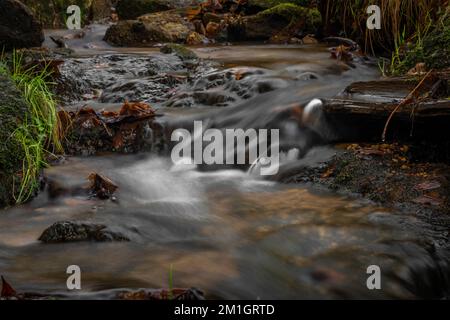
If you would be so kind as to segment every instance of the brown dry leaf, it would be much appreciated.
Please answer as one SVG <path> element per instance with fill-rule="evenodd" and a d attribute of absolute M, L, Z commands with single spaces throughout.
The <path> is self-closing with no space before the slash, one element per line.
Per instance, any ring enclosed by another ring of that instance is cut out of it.
<path fill-rule="evenodd" d="M 124 144 L 123 136 L 121 131 L 119 130 L 115 135 L 113 139 L 113 146 L 116 150 L 122 148 Z"/>
<path fill-rule="evenodd" d="M 328 168 L 324 173 L 323 173 L 321 177 L 325 179 L 326 178 L 328 178 L 333 175 L 333 174 L 335 170 L 335 168 L 333 167 Z"/>
<path fill-rule="evenodd" d="M 382 156 L 386 153 L 384 151 L 373 148 L 365 148 L 358 151 L 358 152 L 363 155 L 374 156 Z"/>
<path fill-rule="evenodd" d="M 115 184 L 108 178 L 97 173 L 91 173 L 88 177 L 89 181 L 91 182 L 90 189 L 93 194 L 100 199 L 109 199 L 112 195 L 118 188 L 119 187 Z"/>
<path fill-rule="evenodd" d="M 187 9 L 186 12 L 187 19 L 191 21 L 201 14 L 202 9 L 199 5 L 199 7 L 192 7 Z"/>
<path fill-rule="evenodd" d="M 148 104 L 140 102 L 133 103 L 125 102 L 121 109 L 120 108 L 119 115 L 122 116 L 132 116 L 136 117 L 140 119 L 154 116 L 155 113 L 153 109 Z"/>
<path fill-rule="evenodd" d="M 4 278 L 5 277 L 1 276 L 2 284 L 2 288 L 0 296 L 2 298 L 7 298 L 16 297 L 17 295 L 17 293 L 12 287 Z"/>

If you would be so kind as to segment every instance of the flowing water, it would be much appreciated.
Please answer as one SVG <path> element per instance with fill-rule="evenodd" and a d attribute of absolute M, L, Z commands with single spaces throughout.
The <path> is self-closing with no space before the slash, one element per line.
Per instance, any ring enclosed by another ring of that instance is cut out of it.
<path fill-rule="evenodd" d="M 49 181 L 67 192 L 56 196 L 46 190 L 28 204 L 6 210 L 0 214 L 0 270 L 19 291 L 67 294 L 65 269 L 70 265 L 80 265 L 82 272 L 82 292 L 71 293 L 70 297 L 101 298 L 112 297 L 116 288 L 160 288 L 169 286 L 169 270 L 173 270 L 174 287 L 199 287 L 208 297 L 232 299 L 388 298 L 441 297 L 449 292 L 449 260 L 442 244 L 448 242 L 442 229 L 416 219 L 412 214 L 395 212 L 358 198 L 336 194 L 306 185 L 279 184 L 248 173 L 245 168 L 216 167 L 212 170 L 173 164 L 168 154 L 108 155 L 92 157 L 71 157 L 45 171 Z M 315 166 L 335 152 L 331 147 L 321 146 L 330 136 L 325 123 L 312 126 L 300 125 L 291 111 L 316 98 L 332 97 L 354 81 L 378 78 L 377 68 L 359 64 L 354 70 L 331 60 L 326 48 L 321 46 L 220 46 L 195 49 L 204 60 L 191 81 L 178 83 L 162 82 L 169 75 L 182 75 L 190 71 L 172 56 L 161 55 L 156 49 L 113 49 L 100 41 L 103 28 L 96 26 L 83 40 L 73 40 L 70 44 L 79 54 L 78 58 L 66 62 L 62 73 L 74 87 L 68 108 L 89 104 L 99 109 L 116 107 L 121 94 L 152 103 L 164 116 L 158 120 L 169 128 L 190 127 L 193 119 L 203 119 L 210 128 L 280 128 L 282 151 L 297 150 L 294 157 L 284 156 L 289 165 Z M 36 241 L 42 232 L 55 221 L 78 220 L 104 224 L 130 238 L 131 242 L 44 244 Z M 87 176 L 93 171 L 102 173 L 119 185 L 116 201 L 89 199 L 84 189 Z M 371 265 L 378 265 L 382 272 L 382 290 L 368 290 L 366 269 Z M 99 96 L 93 100 L 86 98 L 94 88 Z M 242 82 L 231 75 L 242 74 Z"/>

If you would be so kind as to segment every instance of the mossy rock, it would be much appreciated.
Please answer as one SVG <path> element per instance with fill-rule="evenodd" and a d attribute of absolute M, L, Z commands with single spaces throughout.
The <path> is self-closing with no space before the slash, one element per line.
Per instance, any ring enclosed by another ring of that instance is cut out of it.
<path fill-rule="evenodd" d="M 255 14 L 262 11 L 272 8 L 281 4 L 291 4 L 299 6 L 307 7 L 310 3 L 312 1 L 308 0 L 255 0 L 248 0 L 246 7 L 246 13 L 249 14 Z"/>
<path fill-rule="evenodd" d="M 116 46 L 122 46 L 145 47 L 152 46 L 156 43 L 185 43 L 188 36 L 194 29 L 192 24 L 184 20 L 182 16 L 175 11 L 165 11 L 146 15 L 139 17 L 138 20 L 130 20 L 120 21 L 115 25 L 111 26 L 107 31 L 104 39 L 109 43 Z"/>
<path fill-rule="evenodd" d="M 24 152 L 18 141 L 14 138 L 13 134 L 23 120 L 27 115 L 28 111 L 28 107 L 21 95 L 21 93 L 10 79 L 4 75 L 0 75 L 0 164 L 0 207 L 8 206 L 14 203 L 14 198 L 13 191 L 15 186 L 16 190 L 20 184 L 20 178 L 18 175 L 22 167 L 22 163 L 24 156 Z"/>
<path fill-rule="evenodd" d="M 174 54 L 184 61 L 187 60 L 192 60 L 197 59 L 197 55 L 191 50 L 182 45 L 174 43 L 170 43 L 165 45 L 159 50 L 163 53 L 166 54 Z"/>
<path fill-rule="evenodd" d="M 245 18 L 244 23 L 244 28 L 245 40 L 267 40 L 281 34 L 287 37 L 294 36 L 299 33 L 307 34 L 310 33 L 316 33 L 322 22 L 321 13 L 316 9 L 311 9 L 289 3 L 284 3 L 258 13 L 258 14 Z"/>

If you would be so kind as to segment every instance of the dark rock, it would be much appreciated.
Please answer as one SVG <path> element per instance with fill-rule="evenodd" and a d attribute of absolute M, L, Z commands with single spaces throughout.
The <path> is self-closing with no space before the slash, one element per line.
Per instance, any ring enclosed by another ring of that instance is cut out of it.
<path fill-rule="evenodd" d="M 119 241 L 129 241 L 129 239 L 120 233 L 108 230 L 105 225 L 74 221 L 61 221 L 55 223 L 44 231 L 38 240 L 45 243 L 58 243 L 67 242 L 90 241 L 102 242 Z"/>
<path fill-rule="evenodd" d="M 4 47 L 7 51 L 18 48 L 40 47 L 44 40 L 44 36 L 41 25 L 33 15 L 29 8 L 17 0 L 2 0 L 0 3 L 0 50 Z"/>

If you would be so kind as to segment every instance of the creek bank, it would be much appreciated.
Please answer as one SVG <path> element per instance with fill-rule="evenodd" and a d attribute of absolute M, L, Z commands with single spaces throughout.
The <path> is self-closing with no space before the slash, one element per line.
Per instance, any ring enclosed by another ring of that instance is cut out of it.
<path fill-rule="evenodd" d="M 443 235 L 440 246 L 449 246 L 448 232 L 450 205 L 450 172 L 449 157 L 445 163 L 440 159 L 435 157 L 435 162 L 423 157 L 424 145 L 386 144 L 352 144 L 338 145 L 334 156 L 314 167 L 295 170 L 278 177 L 284 183 L 312 183 L 313 185 L 325 187 L 336 192 L 356 194 L 387 207 L 396 209 L 432 223 L 443 231 Z M 436 146 L 428 146 L 429 150 L 436 150 Z"/>
<path fill-rule="evenodd" d="M 28 106 L 23 98 L 21 93 L 10 78 L 0 73 L 0 139 L 2 142 L 0 145 L 0 208 L 6 206 L 11 205 L 15 203 L 15 196 L 18 196 L 13 192 L 20 186 L 22 165 L 25 154 L 22 146 L 18 140 L 12 135 L 18 128 L 21 122 L 25 120 L 28 115 Z"/>

